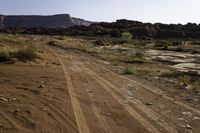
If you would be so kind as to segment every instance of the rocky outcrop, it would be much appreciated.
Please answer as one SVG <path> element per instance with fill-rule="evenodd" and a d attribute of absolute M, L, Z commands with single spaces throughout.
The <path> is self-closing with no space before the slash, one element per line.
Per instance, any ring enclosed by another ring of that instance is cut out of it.
<path fill-rule="evenodd" d="M 137 22 L 139 21 L 133 21 L 122 19 L 112 23 L 97 23 L 90 25 L 92 26 L 86 27 L 82 26 L 69 28 L 69 34 L 74 35 L 81 35 L 94 36 L 96 35 L 103 36 L 120 37 L 122 32 L 128 32 L 132 33 L 134 37 L 139 38 L 200 38 L 200 25 L 189 23 L 185 25 L 177 24 L 166 24 L 156 23 L 156 24 Z"/>
<path fill-rule="evenodd" d="M 81 25 L 88 26 L 92 23 L 91 22 L 76 18 L 72 18 L 69 14 L 58 14 L 60 15 L 46 16 L 35 16 L 37 15 L 29 16 L 5 16 L 1 15 L 0 23 L 0 27 L 3 28 L 39 28 L 37 27 L 46 28 L 66 28 L 71 27 L 75 25 Z"/>
<path fill-rule="evenodd" d="M 4 22 L 4 16 L 2 15 L 0 15 L 0 29 L 4 27 L 3 20 Z"/>
<path fill-rule="evenodd" d="M 133 34 L 134 38 L 156 38 L 160 39 L 175 38 L 187 38 L 200 39 L 200 24 L 198 25 L 193 23 L 189 23 L 185 25 L 177 24 L 169 24 L 154 23 L 156 24 L 137 22 L 139 21 L 134 21 L 122 19 L 112 23 L 100 22 L 102 23 L 92 23 L 88 21 L 82 20 L 84 19 L 73 18 L 68 15 L 55 15 L 53 16 L 3 16 L 3 23 L 1 23 L 1 27 L 7 28 L 11 27 L 14 28 L 7 31 L 12 32 L 18 32 L 26 34 L 37 34 L 60 35 L 78 35 L 86 36 L 117 37 L 121 37 L 122 32 L 129 32 Z M 7 32 L 5 28 L 2 32 Z"/>
<path fill-rule="evenodd" d="M 91 23 L 92 25 L 92 22 L 84 20 L 85 19 L 76 18 L 72 17 L 73 26 L 74 25 L 79 26 L 83 26 L 81 25 L 86 26 L 90 26 Z"/>

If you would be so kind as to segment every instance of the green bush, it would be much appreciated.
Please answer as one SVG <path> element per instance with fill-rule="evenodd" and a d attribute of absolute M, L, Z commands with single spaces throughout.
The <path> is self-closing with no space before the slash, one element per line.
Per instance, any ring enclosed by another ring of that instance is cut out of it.
<path fill-rule="evenodd" d="M 1 50 L 0 53 L 0 62 L 5 62 L 10 60 L 11 58 L 10 54 L 9 53 L 9 52 Z"/>
<path fill-rule="evenodd" d="M 128 74 L 136 74 L 136 70 L 132 67 L 129 66 L 125 68 L 125 72 L 123 73 Z"/>
<path fill-rule="evenodd" d="M 133 35 L 129 32 L 123 32 L 122 35 L 122 39 L 126 42 L 131 42 L 132 38 L 133 40 Z"/>

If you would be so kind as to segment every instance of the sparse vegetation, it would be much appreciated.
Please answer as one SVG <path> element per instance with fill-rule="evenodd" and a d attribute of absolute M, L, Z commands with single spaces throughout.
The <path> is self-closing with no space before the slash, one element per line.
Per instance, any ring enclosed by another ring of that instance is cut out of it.
<path fill-rule="evenodd" d="M 10 64 L 11 64 L 16 62 L 16 58 L 11 56 L 10 52 L 4 50 L 0 50 L 0 62 L 4 62 Z"/>
<path fill-rule="evenodd" d="M 147 61 L 144 57 L 144 54 L 140 51 L 136 52 L 135 54 L 124 56 L 121 60 L 122 62 L 131 63 L 139 63 L 140 64 L 147 63 Z"/>
<path fill-rule="evenodd" d="M 180 76 L 185 76 L 181 73 L 176 71 L 169 71 L 171 72 L 166 72 L 162 73 L 159 75 L 160 77 L 171 78 L 178 78 Z"/>
<path fill-rule="evenodd" d="M 15 57 L 16 58 L 21 61 L 25 61 L 30 60 L 30 61 L 36 59 L 37 58 L 36 49 L 33 47 L 25 47 L 27 48 L 20 49 L 16 51 L 12 52 L 11 51 L 11 56 Z"/>
<path fill-rule="evenodd" d="M 187 85 L 188 84 L 191 82 L 191 77 L 187 75 L 185 75 L 180 77 L 179 78 L 180 82 L 181 82 Z"/>
<path fill-rule="evenodd" d="M 146 49 L 155 49 L 168 51 L 178 51 L 182 52 L 186 50 L 191 51 L 195 51 L 192 53 L 198 53 L 199 48 L 199 40 L 192 42 L 193 41 L 177 40 L 176 39 L 172 40 L 168 39 L 164 40 L 155 40 L 141 39 L 135 38 L 133 42 L 133 38 L 132 34 L 128 32 L 121 33 L 121 38 L 84 38 L 61 36 L 41 36 L 9 35 L 1 34 L 0 47 L 2 48 L 0 51 L 0 62 L 9 63 L 13 63 L 17 61 L 23 61 L 23 62 L 36 59 L 38 56 L 45 60 L 48 55 L 43 51 L 36 49 L 32 47 L 26 47 L 28 42 L 29 46 L 34 46 L 35 43 L 44 44 L 51 46 L 55 46 L 62 49 L 79 52 L 84 52 L 101 59 L 125 66 L 125 69 L 120 68 L 124 74 L 133 74 L 136 76 L 153 76 L 157 77 L 159 73 L 160 79 L 168 78 L 172 79 L 178 83 L 183 83 L 185 87 L 189 85 L 192 91 L 200 90 L 197 78 L 189 74 L 181 72 L 177 72 L 176 70 L 168 72 L 164 72 L 155 73 L 155 71 L 159 69 L 153 69 L 149 68 L 149 65 L 157 67 L 154 61 L 146 55 Z M 52 60 L 47 63 L 53 65 L 60 65 L 58 61 Z M 15 46 L 13 48 L 13 42 Z M 199 63 L 198 61 L 193 63 Z M 134 64 L 134 67 L 130 66 Z"/>
<path fill-rule="evenodd" d="M 184 87 L 185 86 L 191 85 L 190 91 L 197 93 L 200 92 L 200 83 L 199 76 L 197 75 L 189 74 L 189 73 L 174 71 L 170 71 L 172 72 L 166 72 L 161 74 L 160 76 L 163 77 L 171 79 L 169 78 L 171 78 L 176 80 L 181 83 L 183 83 Z"/>
<path fill-rule="evenodd" d="M 135 53 L 135 56 L 138 58 L 142 59 L 144 56 L 143 52 L 141 51 L 139 51 Z"/>
<path fill-rule="evenodd" d="M 10 63 L 14 63 L 18 60 L 23 61 L 31 61 L 37 58 L 37 56 L 35 48 L 31 47 L 26 47 L 26 48 L 15 50 L 17 51 L 11 51 L 1 50 L 0 53 L 0 62 Z"/>

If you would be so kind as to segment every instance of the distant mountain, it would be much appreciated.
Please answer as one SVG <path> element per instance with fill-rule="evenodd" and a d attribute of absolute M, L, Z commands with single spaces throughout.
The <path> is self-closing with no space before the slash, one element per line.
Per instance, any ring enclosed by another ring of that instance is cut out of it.
<path fill-rule="evenodd" d="M 10 15 L 8 16 L 4 15 L 0 15 L 0 28 L 39 28 L 37 27 L 44 28 L 68 28 L 76 25 L 81 26 L 88 26 L 93 22 L 86 21 L 82 19 L 72 17 L 68 14 L 60 14 L 56 15 L 49 16 L 31 15 Z"/>

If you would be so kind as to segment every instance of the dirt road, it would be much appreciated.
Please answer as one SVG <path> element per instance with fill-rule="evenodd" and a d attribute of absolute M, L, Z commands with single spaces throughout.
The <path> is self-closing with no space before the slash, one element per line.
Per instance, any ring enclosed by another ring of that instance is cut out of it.
<path fill-rule="evenodd" d="M 181 101 L 177 101 L 166 95 L 158 89 L 152 88 L 134 80 L 113 72 L 100 63 L 82 54 L 69 52 L 54 48 L 52 52 L 59 61 L 61 65 L 52 67 L 42 67 L 29 65 L 25 66 L 16 65 L 14 66 L 0 65 L 0 93 L 1 91 L 0 99 L 0 132 L 20 132 L 74 133 L 136 133 L 176 133 L 191 132 L 198 133 L 200 130 L 200 112 L 197 108 L 186 105 Z"/>

